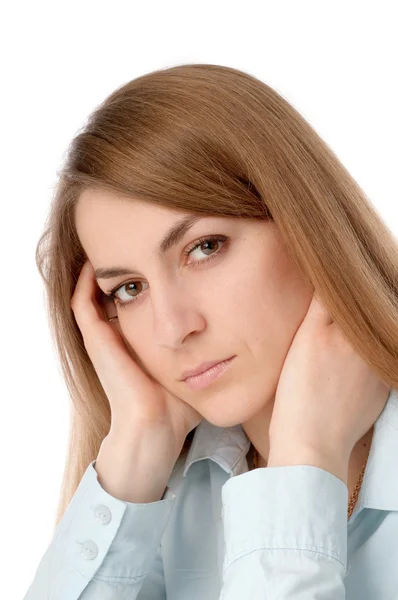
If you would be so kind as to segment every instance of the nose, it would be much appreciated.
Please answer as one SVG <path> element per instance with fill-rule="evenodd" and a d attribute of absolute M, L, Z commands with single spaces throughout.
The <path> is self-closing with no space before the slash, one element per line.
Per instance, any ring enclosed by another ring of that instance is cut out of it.
<path fill-rule="evenodd" d="M 205 320 L 193 298 L 188 294 L 182 292 L 181 289 L 168 290 L 165 294 L 165 287 L 160 295 L 152 293 L 152 301 L 154 337 L 155 344 L 161 347 L 172 349 L 176 349 L 182 346 L 187 337 L 192 334 L 202 331 L 205 327 Z"/>

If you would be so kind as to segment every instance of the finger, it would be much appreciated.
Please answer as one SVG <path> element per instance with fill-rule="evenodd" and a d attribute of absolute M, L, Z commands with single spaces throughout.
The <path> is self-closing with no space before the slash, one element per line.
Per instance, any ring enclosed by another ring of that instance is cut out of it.
<path fill-rule="evenodd" d="M 120 325 L 118 316 L 114 315 L 109 317 L 108 317 L 108 320 L 109 324 L 115 329 L 124 337 Z M 113 320 L 109 320 L 110 319 L 112 319 Z"/>
<path fill-rule="evenodd" d="M 102 299 L 102 307 L 104 311 L 104 317 L 109 323 L 115 329 L 121 333 L 120 329 L 119 316 L 118 318 L 115 302 L 106 297 Z"/>
<path fill-rule="evenodd" d="M 97 288 L 94 275 L 94 270 L 88 259 L 84 264 L 79 275 L 71 302 L 71 307 L 74 313 L 75 318 L 82 333 L 88 329 L 90 329 L 97 324 L 99 320 L 103 321 L 104 316 L 100 306 L 97 301 Z"/>

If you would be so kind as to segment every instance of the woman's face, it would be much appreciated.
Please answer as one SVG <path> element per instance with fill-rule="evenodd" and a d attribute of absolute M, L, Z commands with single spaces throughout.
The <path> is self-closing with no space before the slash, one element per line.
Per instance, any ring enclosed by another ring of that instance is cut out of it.
<path fill-rule="evenodd" d="M 98 277 L 97 284 L 106 293 L 118 286 L 117 297 L 120 302 L 111 313 L 119 316 L 118 327 L 132 355 L 150 375 L 172 393 L 191 405 L 209 422 L 222 427 L 232 426 L 249 420 L 273 400 L 285 357 L 311 302 L 313 287 L 303 280 L 287 254 L 274 222 L 215 216 L 203 216 L 160 255 L 158 247 L 171 228 L 191 214 L 98 190 L 85 190 L 79 199 L 76 209 L 76 226 L 80 241 L 95 270 L 123 267 L 127 273 L 109 278 Z M 231 355 L 235 357 L 226 371 L 205 388 L 192 390 L 181 378 L 184 371 L 198 366 L 203 362 L 228 359 Z M 205 238 L 200 246 L 185 256 L 200 238 Z"/>

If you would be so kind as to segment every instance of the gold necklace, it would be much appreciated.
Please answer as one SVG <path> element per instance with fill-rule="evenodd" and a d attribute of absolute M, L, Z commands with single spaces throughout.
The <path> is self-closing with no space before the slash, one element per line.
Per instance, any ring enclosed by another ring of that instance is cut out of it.
<path fill-rule="evenodd" d="M 357 482 L 349 500 L 347 514 L 347 520 L 351 517 L 361 486 L 366 466 L 369 454 L 369 450 L 367 457 L 361 469 Z M 257 449 L 253 446 L 254 451 L 253 455 L 253 459 L 252 468 L 254 469 L 258 467 L 258 453 Z"/>

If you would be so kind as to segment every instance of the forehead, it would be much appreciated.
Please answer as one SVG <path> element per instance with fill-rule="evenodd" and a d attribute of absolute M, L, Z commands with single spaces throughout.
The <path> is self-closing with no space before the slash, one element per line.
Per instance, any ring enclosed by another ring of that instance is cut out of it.
<path fill-rule="evenodd" d="M 173 209 L 141 200 L 107 192 L 90 190 L 83 193 L 77 203 L 75 216 L 77 233 L 81 243 L 87 255 L 94 264 L 115 258 L 137 256 L 144 257 L 146 252 L 163 255 L 183 238 L 187 231 L 199 221 L 214 222 L 219 223 L 224 217 L 196 213 Z"/>
<path fill-rule="evenodd" d="M 167 207 L 139 199 L 108 191 L 87 189 L 83 191 L 78 200 L 75 211 L 75 223 L 78 234 L 83 236 L 88 229 L 108 228 L 114 225 L 121 227 L 125 224 L 129 226 L 135 223 L 144 226 L 149 223 L 153 226 L 171 224 L 177 219 L 190 213 L 180 210 Z"/>

